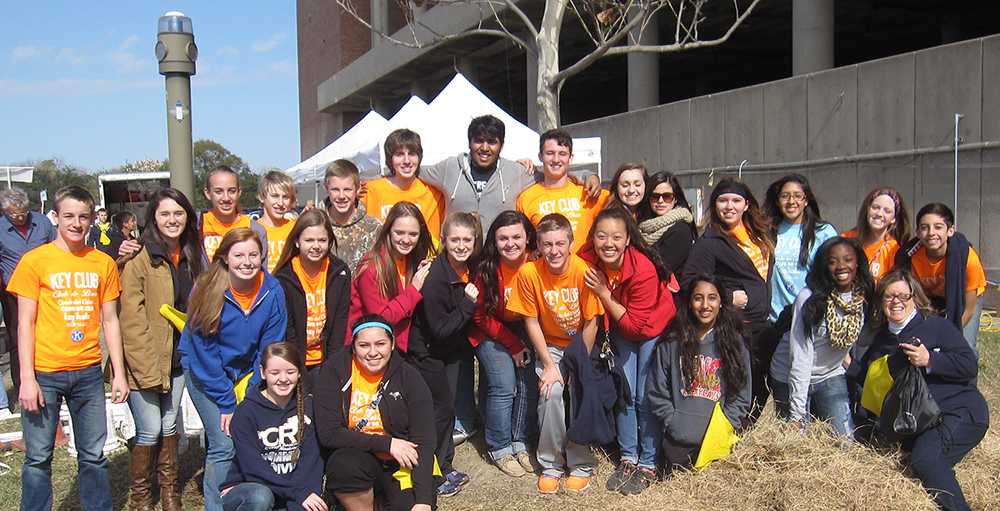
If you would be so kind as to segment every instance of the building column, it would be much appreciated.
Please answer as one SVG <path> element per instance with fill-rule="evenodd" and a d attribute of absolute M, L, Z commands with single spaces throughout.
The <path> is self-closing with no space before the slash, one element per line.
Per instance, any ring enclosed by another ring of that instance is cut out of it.
<path fill-rule="evenodd" d="M 370 0 L 370 7 L 372 31 L 371 36 L 371 46 L 374 48 L 382 43 L 382 38 L 378 33 L 388 34 L 389 26 L 389 13 L 387 0 Z"/>
<path fill-rule="evenodd" d="M 627 58 L 627 93 L 628 111 L 636 110 L 659 105 L 659 53 L 628 53 Z M 630 37 L 634 38 L 641 35 L 638 43 L 644 45 L 654 45 L 659 43 L 658 18 L 654 17 L 640 34 L 638 28 L 634 30 Z"/>
<path fill-rule="evenodd" d="M 793 62 L 793 75 L 800 75 L 832 68 L 834 64 L 834 0 L 793 0 L 793 46 L 792 50 Z"/>
<path fill-rule="evenodd" d="M 526 98 L 527 114 L 526 123 L 529 128 L 538 131 L 539 122 L 538 121 L 538 105 L 537 101 L 538 95 L 537 91 L 538 81 L 538 62 L 537 57 L 529 52 L 525 52 L 526 58 Z"/>

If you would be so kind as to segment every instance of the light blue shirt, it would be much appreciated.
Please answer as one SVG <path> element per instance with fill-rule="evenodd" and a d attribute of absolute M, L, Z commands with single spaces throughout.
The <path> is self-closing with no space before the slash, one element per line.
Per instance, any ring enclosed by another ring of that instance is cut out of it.
<path fill-rule="evenodd" d="M 27 236 L 23 235 L 10 221 L 5 215 L 0 214 L 0 272 L 2 272 L 4 288 L 11 277 L 17 264 L 25 253 L 39 246 L 54 240 L 56 236 L 55 228 L 46 216 L 33 211 L 29 211 L 27 221 L 28 226 Z"/>
<path fill-rule="evenodd" d="M 809 253 L 807 266 L 799 266 L 799 255 L 802 242 L 802 224 L 792 224 L 782 220 L 778 227 L 775 249 L 775 266 L 771 283 L 772 290 L 771 309 L 769 318 L 772 322 L 777 320 L 781 312 L 788 306 L 794 303 L 797 295 L 806 285 L 806 277 L 815 256 L 822 243 L 838 234 L 836 228 L 830 224 L 821 224 L 817 226 L 815 238 Z"/>

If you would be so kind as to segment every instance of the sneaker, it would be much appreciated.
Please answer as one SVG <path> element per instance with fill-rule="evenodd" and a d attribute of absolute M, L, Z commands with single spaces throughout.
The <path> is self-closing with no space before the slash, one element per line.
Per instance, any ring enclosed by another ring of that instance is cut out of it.
<path fill-rule="evenodd" d="M 589 488 L 592 477 L 590 476 L 569 476 L 565 481 L 563 485 L 564 489 L 570 492 L 577 493 L 581 493 L 585 491 Z"/>
<path fill-rule="evenodd" d="M 461 491 L 461 485 L 453 482 L 446 479 L 444 482 L 439 485 L 437 489 L 437 493 L 438 497 L 449 497 L 453 496 Z"/>
<path fill-rule="evenodd" d="M 542 474 L 544 475 L 539 476 L 537 483 L 537 488 L 540 494 L 554 494 L 558 492 L 560 480 L 560 477 Z"/>
<path fill-rule="evenodd" d="M 527 451 L 522 451 L 514 455 L 517 461 L 526 473 L 534 473 L 535 469 L 531 461 L 530 456 Z"/>
<path fill-rule="evenodd" d="M 629 480 L 637 469 L 636 465 L 628 461 L 621 461 L 609 478 L 606 484 L 606 489 L 609 491 L 619 491 L 622 486 Z"/>
<path fill-rule="evenodd" d="M 508 455 L 494 462 L 500 471 L 509 476 L 514 477 L 519 477 L 524 476 L 526 472 L 516 458 L 512 455 Z"/>
<path fill-rule="evenodd" d="M 644 467 L 640 467 L 632 473 L 632 476 L 617 490 L 624 495 L 637 495 L 647 489 L 655 482 L 657 477 L 654 470 Z"/>
<path fill-rule="evenodd" d="M 466 431 L 455 429 L 452 436 L 454 446 L 457 446 L 463 443 L 471 437 L 477 432 L 475 431 Z"/>
<path fill-rule="evenodd" d="M 455 484 L 460 487 L 464 486 L 471 481 L 471 477 L 469 475 L 460 472 L 456 470 L 452 470 L 452 471 L 445 475 L 446 481 L 451 482 Z"/>
<path fill-rule="evenodd" d="M 12 419 L 19 418 L 20 415 L 14 413 L 6 407 L 0 407 L 0 421 L 4 421 Z"/>

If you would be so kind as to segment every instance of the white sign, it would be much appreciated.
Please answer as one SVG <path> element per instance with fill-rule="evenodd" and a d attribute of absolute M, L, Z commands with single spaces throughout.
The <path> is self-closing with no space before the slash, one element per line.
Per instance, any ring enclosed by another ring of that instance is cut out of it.
<path fill-rule="evenodd" d="M 40 201 L 44 203 L 47 199 L 47 190 L 44 190 L 40 191 Z"/>

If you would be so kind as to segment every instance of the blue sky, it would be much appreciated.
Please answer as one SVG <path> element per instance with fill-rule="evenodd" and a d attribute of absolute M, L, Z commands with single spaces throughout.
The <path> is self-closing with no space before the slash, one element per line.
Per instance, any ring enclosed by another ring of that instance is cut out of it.
<path fill-rule="evenodd" d="M 193 124 L 194 138 L 214 138 L 257 169 L 269 166 L 285 168 L 298 162 L 299 146 L 295 2 L 274 0 L 251 2 L 204 0 L 195 2 L 113 1 L 90 2 L 50 1 L 8 3 L 0 27 L 0 147 L 0 165 L 57 157 L 90 170 L 99 170 L 142 159 L 165 159 L 167 154 L 164 84 L 153 55 L 158 17 L 168 10 L 179 10 L 191 17 L 200 54 L 192 81 Z"/>

